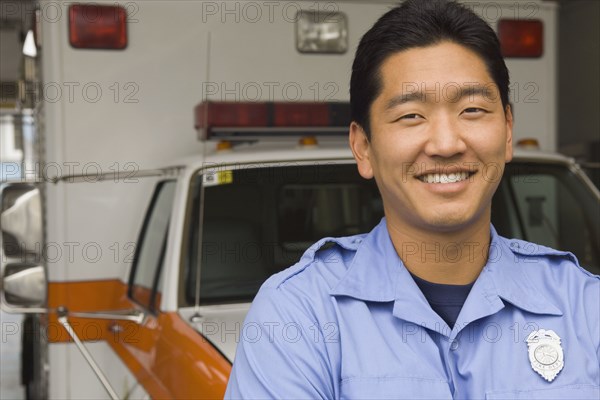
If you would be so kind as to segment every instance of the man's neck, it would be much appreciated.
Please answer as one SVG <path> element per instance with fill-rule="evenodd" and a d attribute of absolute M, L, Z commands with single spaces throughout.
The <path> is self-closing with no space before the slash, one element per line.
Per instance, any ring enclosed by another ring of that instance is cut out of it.
<path fill-rule="evenodd" d="M 489 218 L 482 218 L 480 223 L 454 231 L 441 231 L 421 230 L 406 226 L 400 222 L 388 220 L 388 231 L 396 251 L 409 271 L 420 278 L 433 283 L 465 285 L 476 280 L 487 261 L 490 241 L 490 225 Z"/>

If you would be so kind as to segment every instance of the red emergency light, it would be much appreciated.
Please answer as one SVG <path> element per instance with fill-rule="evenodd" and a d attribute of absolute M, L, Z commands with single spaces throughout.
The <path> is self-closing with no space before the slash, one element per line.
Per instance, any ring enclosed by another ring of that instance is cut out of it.
<path fill-rule="evenodd" d="M 329 114 L 330 112 L 328 104 L 324 103 L 274 103 L 273 107 L 274 125 L 283 127 L 286 126 L 330 126 Z"/>
<path fill-rule="evenodd" d="M 503 57 L 528 58 L 537 58 L 542 56 L 543 52 L 543 22 L 540 20 L 527 20 L 501 19 L 498 23 L 498 34 L 501 45 Z"/>
<path fill-rule="evenodd" d="M 195 108 L 195 126 L 200 140 L 206 140 L 213 137 L 246 139 L 257 137 L 277 137 L 294 136 L 310 134 L 327 135 L 347 135 L 350 122 L 350 108 L 349 103 L 273 102 L 215 102 L 209 101 L 198 104 Z"/>
<path fill-rule="evenodd" d="M 83 49 L 110 49 L 119 50 L 124 49 L 127 45 L 127 13 L 124 7 L 118 6 L 109 6 L 94 4 L 74 4 L 69 7 L 69 40 L 71 45 L 76 48 Z"/>

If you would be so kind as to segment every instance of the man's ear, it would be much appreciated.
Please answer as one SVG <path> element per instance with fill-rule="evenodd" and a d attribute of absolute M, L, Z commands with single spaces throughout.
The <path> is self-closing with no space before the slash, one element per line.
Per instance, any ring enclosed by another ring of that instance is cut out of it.
<path fill-rule="evenodd" d="M 357 123 L 353 121 L 350 126 L 349 139 L 349 144 L 357 164 L 358 170 L 361 176 L 366 179 L 370 179 L 374 177 L 371 161 L 371 144 L 366 134 L 361 126 Z"/>
<path fill-rule="evenodd" d="M 509 103 L 505 108 L 506 128 L 506 141 L 505 158 L 505 162 L 511 162 L 513 155 L 513 120 L 512 107 Z"/>

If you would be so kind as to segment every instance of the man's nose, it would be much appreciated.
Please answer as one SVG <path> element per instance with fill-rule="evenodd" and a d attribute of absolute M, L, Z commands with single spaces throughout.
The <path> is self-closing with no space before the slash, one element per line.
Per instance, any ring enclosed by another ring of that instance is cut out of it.
<path fill-rule="evenodd" d="M 465 141 L 463 139 L 463 135 L 458 121 L 454 120 L 449 115 L 443 115 L 435 118 L 435 122 L 431 124 L 426 145 L 424 150 L 427 155 L 431 157 L 441 157 L 448 158 L 465 152 L 467 148 Z"/>

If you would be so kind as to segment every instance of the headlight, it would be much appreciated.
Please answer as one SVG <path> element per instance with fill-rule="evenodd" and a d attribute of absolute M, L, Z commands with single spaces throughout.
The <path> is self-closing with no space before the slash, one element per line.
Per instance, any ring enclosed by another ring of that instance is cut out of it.
<path fill-rule="evenodd" d="M 347 20 L 345 14 L 338 12 L 320 12 L 301 10 L 296 16 L 296 47 L 299 52 L 304 53 L 346 53 L 348 46 L 348 35 Z"/>

